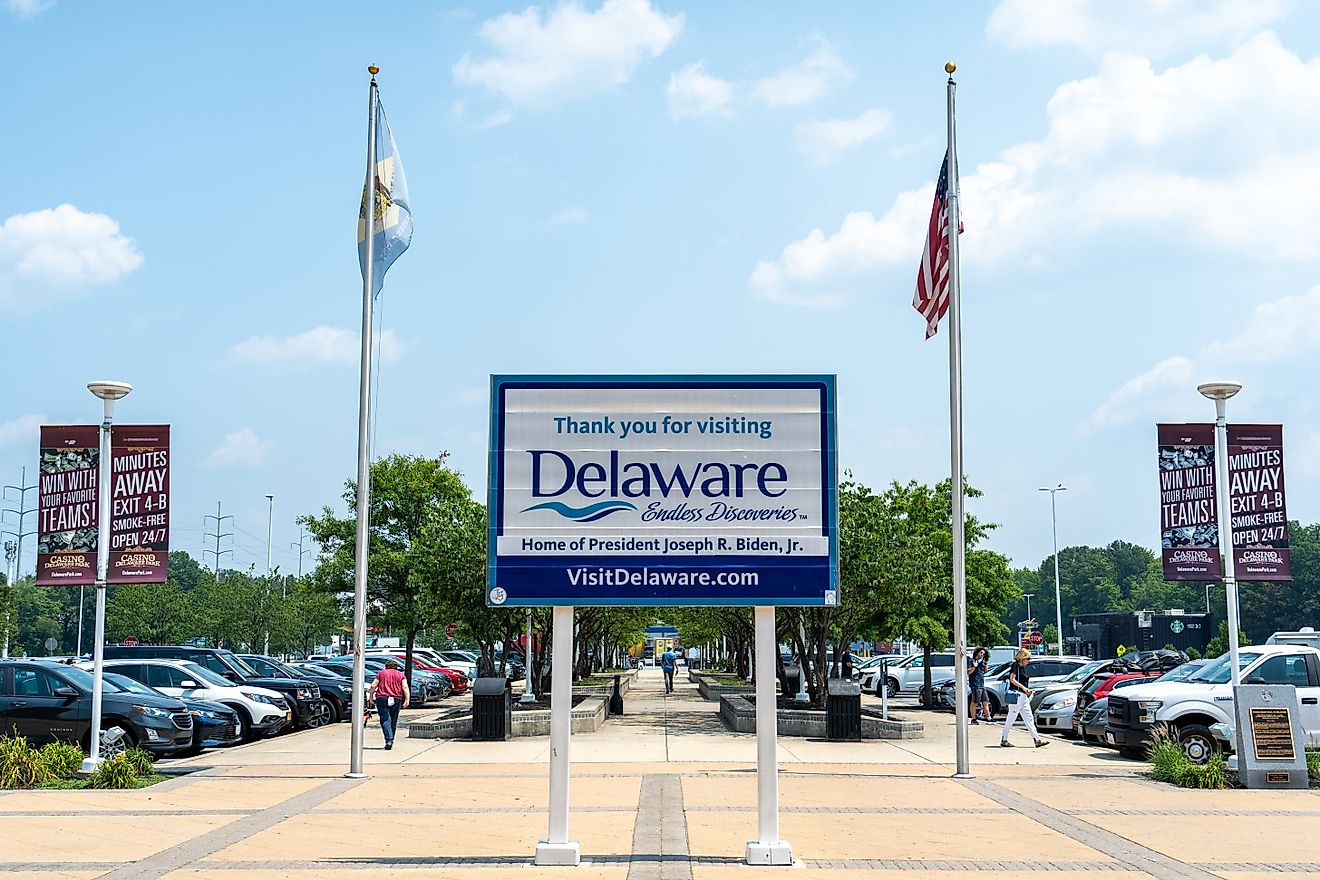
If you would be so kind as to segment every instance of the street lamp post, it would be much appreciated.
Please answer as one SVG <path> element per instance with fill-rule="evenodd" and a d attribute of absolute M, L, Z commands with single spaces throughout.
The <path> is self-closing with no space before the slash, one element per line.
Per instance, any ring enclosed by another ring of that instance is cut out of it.
<path fill-rule="evenodd" d="M 520 697 L 520 703 L 536 703 L 536 696 L 533 683 L 532 660 L 533 641 L 532 624 L 532 610 L 529 606 L 526 610 L 525 630 L 526 638 L 524 649 L 525 681 L 524 693 Z"/>
<path fill-rule="evenodd" d="M 1224 570 L 1223 581 L 1225 586 L 1228 622 L 1231 684 L 1236 688 L 1240 683 L 1239 659 L 1238 654 L 1239 613 L 1231 519 L 1228 472 L 1226 402 L 1241 390 L 1242 384 L 1230 381 L 1201 383 L 1197 390 L 1204 396 L 1215 401 L 1216 414 L 1215 431 L 1216 448 L 1215 463 L 1219 534 L 1223 548 Z"/>
<path fill-rule="evenodd" d="M 268 536 L 267 559 L 267 590 L 269 587 L 269 580 L 272 574 L 272 546 L 273 524 L 273 505 L 274 495 L 266 492 L 265 497 L 268 502 Z M 268 656 L 270 653 L 270 633 L 268 628 L 265 633 L 264 646 L 263 653 Z"/>
<path fill-rule="evenodd" d="M 1030 601 L 1034 594 L 1023 594 L 1026 601 L 1026 620 L 1031 621 Z"/>
<path fill-rule="evenodd" d="M 89 753 L 82 766 L 84 772 L 94 772 L 101 761 L 100 750 L 106 598 L 106 585 L 108 570 L 111 487 L 111 434 L 113 409 L 116 401 L 128 395 L 133 388 L 129 383 L 102 380 L 88 383 L 88 390 L 103 401 L 103 421 L 101 426 L 97 488 L 98 500 L 98 543 L 97 547 L 96 600 L 93 653 L 93 680 Z"/>
<path fill-rule="evenodd" d="M 1054 487 L 1041 487 L 1039 491 L 1050 492 L 1051 501 L 1052 533 L 1056 600 L 1056 623 L 1058 646 L 1058 655 L 1063 657 L 1063 638 L 1061 604 L 1061 598 L 1057 536 L 1057 523 L 1056 492 L 1066 491 L 1066 487 L 1060 483 Z"/>

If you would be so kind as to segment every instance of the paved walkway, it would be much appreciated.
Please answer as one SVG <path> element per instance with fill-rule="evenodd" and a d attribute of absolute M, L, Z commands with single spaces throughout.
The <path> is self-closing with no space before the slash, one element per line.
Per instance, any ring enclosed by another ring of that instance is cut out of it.
<path fill-rule="evenodd" d="M 742 866 L 743 844 L 756 833 L 755 776 L 753 762 L 692 754 L 707 743 L 752 740 L 722 732 L 712 711 L 684 684 L 668 699 L 659 690 L 659 674 L 647 670 L 625 716 L 595 735 L 575 737 L 571 829 L 586 859 L 581 868 L 532 869 L 528 861 L 547 824 L 545 759 L 514 756 L 544 752 L 546 742 L 471 743 L 436 758 L 436 745 L 401 739 L 392 753 L 379 750 L 376 727 L 369 730 L 371 779 L 342 779 L 348 739 L 347 725 L 202 756 L 191 763 L 211 768 L 149 789 L 131 792 L 20 792 L 0 794 L 0 873 L 15 880 L 200 880 L 337 880 L 362 871 L 426 880 L 519 877 L 625 880 L 754 880 L 772 875 L 853 880 L 945 877 L 950 871 L 1005 878 L 1037 874 L 1065 877 L 1264 879 L 1279 873 L 1320 879 L 1320 797 L 1308 792 L 1203 792 L 1172 789 L 1139 777 L 1134 764 L 1091 759 L 1088 750 L 1060 742 L 1047 749 L 1004 750 L 1031 764 L 980 763 L 975 780 L 953 781 L 949 767 L 911 750 L 895 754 L 871 742 L 850 761 L 788 760 L 781 772 L 781 829 L 799 861 L 793 869 Z M 645 756 L 600 758 L 627 743 L 648 748 Z M 800 752 L 857 744 L 790 744 Z"/>

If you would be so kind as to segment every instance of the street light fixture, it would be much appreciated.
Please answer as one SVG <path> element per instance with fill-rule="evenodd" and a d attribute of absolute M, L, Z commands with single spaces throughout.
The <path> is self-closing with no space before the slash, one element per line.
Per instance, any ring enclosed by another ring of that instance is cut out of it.
<path fill-rule="evenodd" d="M 1026 601 L 1026 620 L 1031 621 L 1030 600 L 1036 594 L 1026 593 L 1023 594 Z"/>
<path fill-rule="evenodd" d="M 88 391 L 103 401 L 103 420 L 100 433 L 99 466 L 97 486 L 98 500 L 98 531 L 96 589 L 96 605 L 93 652 L 94 676 L 91 713 L 90 753 L 81 766 L 84 772 L 94 772 L 101 761 L 100 750 L 106 598 L 106 586 L 109 551 L 111 480 L 110 460 L 112 416 L 115 402 L 132 392 L 132 385 L 119 381 L 99 380 L 87 384 Z"/>
<path fill-rule="evenodd" d="M 1058 644 L 1058 655 L 1063 657 L 1063 645 L 1059 564 L 1057 536 L 1056 492 L 1066 491 L 1066 487 L 1060 483 L 1054 487 L 1041 487 L 1039 491 L 1050 493 L 1051 501 L 1051 508 L 1056 597 L 1056 625 Z"/>
<path fill-rule="evenodd" d="M 269 579 L 273 573 L 272 556 L 273 514 L 273 504 L 274 496 L 271 492 L 264 495 L 268 502 L 268 529 L 267 578 Z M 266 630 L 264 644 L 264 654 L 269 656 L 270 650 L 270 636 L 269 629 Z M 265 588 L 269 590 L 269 582 Z M 283 589 L 281 594 L 284 595 Z"/>
<path fill-rule="evenodd" d="M 1241 684 L 1238 652 L 1239 614 L 1229 492 L 1227 441 L 1226 402 L 1242 389 L 1241 383 L 1230 381 L 1214 381 L 1200 384 L 1197 390 L 1208 399 L 1214 400 L 1216 409 L 1215 438 L 1216 451 L 1215 456 L 1216 494 L 1218 509 L 1218 529 L 1223 548 L 1224 570 L 1223 580 L 1225 585 L 1229 635 L 1230 671 L 1232 686 Z"/>

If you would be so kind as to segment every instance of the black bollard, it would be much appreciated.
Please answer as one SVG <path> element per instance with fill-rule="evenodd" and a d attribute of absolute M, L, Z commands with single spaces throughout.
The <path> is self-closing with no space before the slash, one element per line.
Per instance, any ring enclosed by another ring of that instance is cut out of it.
<path fill-rule="evenodd" d="M 614 686 L 613 693 L 610 699 L 609 708 L 610 714 L 616 716 L 621 716 L 624 710 L 621 689 L 621 676 L 618 674 L 614 674 Z"/>

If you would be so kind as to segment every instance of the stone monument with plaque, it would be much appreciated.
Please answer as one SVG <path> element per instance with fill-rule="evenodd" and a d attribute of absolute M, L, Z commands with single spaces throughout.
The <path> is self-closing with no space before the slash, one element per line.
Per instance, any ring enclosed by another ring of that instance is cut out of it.
<path fill-rule="evenodd" d="M 1309 785 L 1305 756 L 1305 738 L 1300 719 L 1300 708 L 1295 688 L 1291 685 L 1240 685 L 1234 689 L 1236 720 L 1236 744 L 1239 783 L 1250 789 L 1266 788 L 1307 789 Z"/>

